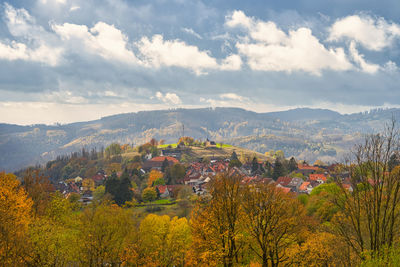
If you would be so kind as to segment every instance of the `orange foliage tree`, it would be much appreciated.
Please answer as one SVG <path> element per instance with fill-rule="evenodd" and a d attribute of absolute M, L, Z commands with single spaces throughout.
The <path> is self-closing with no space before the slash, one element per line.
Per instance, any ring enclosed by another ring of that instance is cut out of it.
<path fill-rule="evenodd" d="M 157 170 L 151 170 L 149 174 L 148 182 L 148 186 L 150 187 L 153 186 L 154 181 L 155 181 L 160 178 L 163 178 L 163 173 Z"/>
<path fill-rule="evenodd" d="M 27 260 L 28 252 L 26 245 L 27 239 L 27 233 L 28 227 L 31 221 L 31 216 L 32 200 L 28 196 L 25 190 L 20 185 L 20 183 L 13 174 L 7 174 L 4 172 L 0 172 L 0 263 L 4 266 L 21 266 Z"/>

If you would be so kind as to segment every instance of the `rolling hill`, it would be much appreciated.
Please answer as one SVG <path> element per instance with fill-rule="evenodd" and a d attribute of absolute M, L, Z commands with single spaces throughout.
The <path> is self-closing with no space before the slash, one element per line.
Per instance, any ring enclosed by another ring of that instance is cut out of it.
<path fill-rule="evenodd" d="M 263 153 L 270 150 L 283 150 L 286 156 L 294 156 L 298 158 L 313 161 L 318 158 L 327 161 L 340 161 L 353 145 L 366 133 L 375 132 L 382 129 L 384 121 L 389 121 L 391 117 L 400 115 L 400 109 L 384 109 L 367 112 L 344 115 L 330 110 L 301 108 L 287 111 L 267 113 L 258 113 L 236 108 L 204 108 L 200 109 L 176 109 L 156 111 L 145 111 L 134 113 L 121 114 L 105 117 L 98 120 L 60 125 L 39 125 L 23 126 L 7 124 L 0 124 L 0 170 L 11 171 L 30 165 L 41 164 L 60 155 L 79 150 L 83 147 L 88 149 L 104 147 L 113 142 L 126 143 L 136 145 L 144 143 L 152 138 L 163 139 L 174 144 L 183 133 L 183 125 L 185 135 L 204 140 L 207 138 Z"/>

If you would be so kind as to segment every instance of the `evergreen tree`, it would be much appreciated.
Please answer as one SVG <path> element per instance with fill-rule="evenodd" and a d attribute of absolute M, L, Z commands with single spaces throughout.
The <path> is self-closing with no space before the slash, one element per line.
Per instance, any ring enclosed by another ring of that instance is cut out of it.
<path fill-rule="evenodd" d="M 113 171 L 110 177 L 106 180 L 105 187 L 105 192 L 110 194 L 112 196 L 113 200 L 118 193 L 119 189 L 119 181 L 115 171 Z"/>
<path fill-rule="evenodd" d="M 169 165 L 169 163 L 167 159 L 168 158 L 165 158 L 162 164 L 161 170 L 164 174 L 166 170 L 166 169 Z"/>
<path fill-rule="evenodd" d="M 125 170 L 121 176 L 119 181 L 118 192 L 114 197 L 115 202 L 119 205 L 123 205 L 126 201 L 128 201 L 132 200 L 133 194 L 132 189 L 131 191 L 132 186 L 131 181 L 130 181 L 128 172 L 125 168 Z"/>
<path fill-rule="evenodd" d="M 252 164 L 252 170 L 251 168 L 252 173 L 256 172 L 259 168 L 259 164 L 257 158 L 255 157 L 253 157 Z"/>
<path fill-rule="evenodd" d="M 286 170 L 280 158 L 276 158 L 275 164 L 273 172 L 273 179 L 276 180 L 280 177 L 286 175 Z"/>
<path fill-rule="evenodd" d="M 230 158 L 231 162 L 233 160 L 238 160 L 238 159 L 237 155 L 235 151 L 233 151 Z"/>
<path fill-rule="evenodd" d="M 288 166 L 289 172 L 292 172 L 298 169 L 297 163 L 294 157 L 291 157 L 289 161 L 289 162 Z"/>

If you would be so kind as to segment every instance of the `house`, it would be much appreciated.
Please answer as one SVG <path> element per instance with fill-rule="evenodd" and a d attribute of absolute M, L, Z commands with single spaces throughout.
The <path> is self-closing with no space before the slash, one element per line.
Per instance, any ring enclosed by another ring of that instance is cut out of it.
<path fill-rule="evenodd" d="M 302 183 L 298 190 L 298 193 L 305 193 L 310 194 L 313 189 L 312 183 L 307 181 Z"/>
<path fill-rule="evenodd" d="M 301 173 L 303 175 L 307 176 L 311 174 L 313 174 L 317 172 L 319 168 L 314 166 L 305 165 L 301 164 L 298 164 L 298 170 L 297 168 L 296 173 Z"/>
<path fill-rule="evenodd" d="M 291 192 L 291 188 L 285 187 L 278 184 L 277 187 L 278 188 L 284 192 L 284 193 L 288 193 Z"/>
<path fill-rule="evenodd" d="M 205 144 L 206 147 L 216 147 L 216 142 L 214 141 L 210 141 L 207 137 Z"/>
<path fill-rule="evenodd" d="M 160 198 L 166 198 L 170 196 L 170 193 L 167 185 L 159 185 L 155 187 L 157 188 L 156 189 L 160 195 Z"/>
<path fill-rule="evenodd" d="M 327 180 L 326 176 L 323 174 L 310 174 L 309 176 L 309 180 L 312 181 L 316 181 L 321 184 L 326 182 Z"/>
<path fill-rule="evenodd" d="M 284 187 L 287 187 L 292 180 L 292 178 L 290 177 L 279 177 L 276 182 L 276 184 Z"/>
<path fill-rule="evenodd" d="M 304 180 L 298 177 L 295 177 L 293 178 L 292 179 L 287 186 L 287 187 L 291 188 L 293 192 L 298 192 L 299 187 L 303 184 Z"/>
<path fill-rule="evenodd" d="M 176 158 L 167 156 L 158 156 L 144 162 L 142 168 L 143 170 L 148 171 L 153 170 L 151 169 L 161 170 L 163 165 L 164 161 L 167 160 L 169 166 L 171 166 L 179 162 Z"/>

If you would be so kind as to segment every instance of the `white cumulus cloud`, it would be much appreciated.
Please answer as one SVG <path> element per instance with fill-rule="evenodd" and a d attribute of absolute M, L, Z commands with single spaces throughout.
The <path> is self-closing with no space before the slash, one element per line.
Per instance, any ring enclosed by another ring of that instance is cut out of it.
<path fill-rule="evenodd" d="M 303 71 L 318 75 L 325 69 L 341 71 L 349 70 L 353 68 L 352 64 L 348 60 L 343 48 L 327 48 L 314 36 L 309 28 L 302 27 L 295 30 L 291 30 L 287 33 L 278 28 L 274 22 L 270 22 L 259 21 L 253 18 L 247 16 L 241 11 L 234 11 L 230 16 L 226 17 L 226 25 L 229 27 L 241 27 L 245 29 L 250 37 L 248 41 L 238 41 L 236 44 L 239 53 L 247 58 L 247 62 L 251 69 L 263 71 L 284 71 L 288 72 L 297 71 Z"/>
<path fill-rule="evenodd" d="M 56 24 L 52 25 L 53 30 L 64 40 L 74 43 L 78 42 L 78 47 L 81 43 L 86 51 L 86 52 L 96 54 L 108 60 L 114 60 L 129 63 L 139 63 L 133 52 L 127 48 L 128 44 L 128 37 L 113 25 L 102 22 L 97 22 L 95 26 L 89 29 L 86 25 L 81 25 L 66 23 L 59 25 Z"/>
<path fill-rule="evenodd" d="M 376 18 L 366 15 L 352 15 L 337 20 L 329 29 L 329 41 L 339 41 L 343 39 L 348 39 L 356 41 L 369 50 L 380 51 L 384 48 L 390 46 L 395 38 L 400 38 L 400 25 L 388 22 L 382 18 Z"/>
<path fill-rule="evenodd" d="M 174 93 L 166 93 L 165 95 L 160 92 L 157 92 L 156 94 L 156 98 L 162 101 L 167 104 L 169 104 L 178 105 L 182 103 L 182 102 L 179 96 Z"/>
<path fill-rule="evenodd" d="M 156 34 L 151 39 L 144 37 L 136 44 L 143 58 L 143 62 L 149 66 L 159 67 L 164 66 L 172 66 L 185 68 L 193 70 L 197 74 L 204 74 L 209 69 L 236 70 L 240 68 L 241 62 L 237 55 L 231 55 L 222 61 L 222 65 L 218 63 L 217 59 L 211 56 L 209 51 L 201 51 L 197 46 L 189 45 L 180 40 L 164 40 L 163 36 Z"/>
<path fill-rule="evenodd" d="M 352 41 L 349 48 L 350 54 L 355 62 L 360 66 L 361 70 L 368 73 L 375 73 L 380 69 L 379 65 L 375 64 L 367 63 L 364 58 L 364 55 L 360 54 L 359 53 L 356 47 L 356 45 L 354 41 Z"/>

